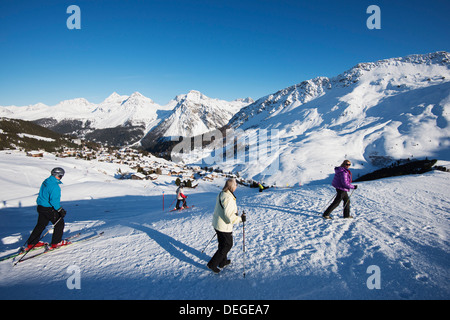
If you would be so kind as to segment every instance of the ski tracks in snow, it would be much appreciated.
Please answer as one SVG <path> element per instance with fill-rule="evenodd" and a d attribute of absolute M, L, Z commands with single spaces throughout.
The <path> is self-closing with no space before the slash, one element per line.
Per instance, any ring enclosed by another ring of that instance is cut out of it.
<path fill-rule="evenodd" d="M 24 264 L 13 269 L 9 262 L 0 264 L 0 286 L 10 289 L 11 297 L 35 297 L 35 291 L 25 289 L 39 287 L 39 295 L 74 298 L 193 299 L 375 299 L 449 298 L 449 231 L 450 211 L 448 173 L 435 172 L 428 174 L 361 183 L 351 197 L 351 213 L 355 219 L 342 219 L 342 203 L 332 214 L 333 220 L 325 220 L 320 217 L 335 195 L 335 190 L 331 186 L 313 185 L 290 189 L 276 188 L 265 190 L 261 193 L 255 189 L 241 188 L 237 190 L 239 215 L 245 210 L 248 217 L 245 227 L 246 252 L 245 257 L 246 277 L 243 279 L 242 224 L 234 225 L 234 245 L 229 256 L 233 263 L 218 276 L 212 274 L 205 265 L 217 248 L 217 240 L 213 239 L 205 252 L 201 251 L 214 234 L 211 219 L 217 193 L 215 189 L 206 193 L 192 194 L 193 209 L 185 212 L 163 212 L 158 208 L 150 207 L 151 201 L 160 198 L 137 196 L 79 202 L 72 208 L 79 220 L 66 223 L 66 231 L 72 233 L 80 231 L 106 231 L 103 237 L 87 246 L 71 247 L 46 257 L 34 259 L 33 264 Z M 82 291 L 68 293 L 65 283 L 67 276 L 66 268 L 71 264 L 79 265 L 82 271 Z M 381 271 L 381 290 L 369 290 L 366 284 L 368 266 L 377 265 Z M 2 239 L 8 243 L 19 229 L 4 226 Z"/>
<path fill-rule="evenodd" d="M 346 244 L 344 240 L 352 228 L 352 221 L 346 220 L 324 221 L 319 213 L 324 205 L 325 201 L 317 201 L 317 195 L 314 194 L 315 190 L 296 190 L 288 191 L 272 190 L 263 194 L 259 194 L 252 199 L 245 200 L 249 218 L 248 229 L 248 246 L 249 254 L 256 261 L 260 261 L 261 269 L 270 270 L 283 273 L 283 269 L 291 273 L 293 268 L 300 274 L 315 272 L 337 272 L 337 259 L 344 253 Z"/>
<path fill-rule="evenodd" d="M 408 177 L 412 183 L 405 184 L 403 178 L 394 178 L 388 181 L 363 182 L 351 197 L 351 213 L 355 219 L 342 219 L 342 203 L 332 214 L 333 220 L 322 220 L 321 215 L 334 197 L 334 188 L 323 186 L 307 186 L 300 189 L 274 189 L 243 198 L 241 202 L 250 217 L 246 229 L 246 237 L 250 268 L 256 273 L 263 273 L 265 277 L 299 276 L 299 280 L 309 276 L 324 277 L 335 283 L 332 287 L 335 292 L 338 287 L 341 296 L 347 294 L 355 299 L 355 292 L 361 292 L 356 298 L 385 297 L 407 299 L 436 294 L 433 288 L 439 287 L 442 293 L 448 292 L 448 284 L 450 277 L 448 270 L 449 256 L 449 245 L 448 238 L 450 217 L 449 212 L 450 204 L 445 195 L 448 185 L 445 174 L 432 185 L 426 184 L 429 180 L 426 175 Z M 381 269 L 384 288 L 395 288 L 390 291 L 376 292 L 367 289 L 366 281 L 369 276 L 367 270 L 370 265 L 377 265 Z M 316 296 L 318 287 L 309 293 L 305 293 L 305 297 Z M 323 290 L 329 287 L 323 282 Z"/>

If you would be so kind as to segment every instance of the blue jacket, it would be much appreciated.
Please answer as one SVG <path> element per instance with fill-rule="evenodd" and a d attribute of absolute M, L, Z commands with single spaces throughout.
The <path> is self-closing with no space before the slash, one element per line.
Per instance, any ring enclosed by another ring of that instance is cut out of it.
<path fill-rule="evenodd" d="M 56 210 L 60 209 L 61 207 L 60 203 L 61 191 L 59 184 L 63 183 L 55 177 L 51 176 L 45 180 L 44 180 L 40 188 L 39 194 L 36 201 L 38 205 L 45 207 L 52 207 Z"/>

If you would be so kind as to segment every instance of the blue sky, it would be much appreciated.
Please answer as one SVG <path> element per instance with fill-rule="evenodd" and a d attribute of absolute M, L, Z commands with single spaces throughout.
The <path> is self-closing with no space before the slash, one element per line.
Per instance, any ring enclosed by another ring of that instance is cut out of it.
<path fill-rule="evenodd" d="M 160 104 L 165 104 L 176 95 L 197 89 L 209 97 L 229 100 L 250 96 L 255 99 L 300 82 L 319 76 L 335 76 L 359 63 L 412 54 L 440 51 L 450 51 L 450 0 L 415 1 L 355 0 L 350 1 L 224 0 L 0 0 L 0 105 L 26 105 L 41 102 L 52 106 L 62 100 L 83 97 L 94 103 L 101 102 L 114 91 L 126 95 L 138 91 Z M 366 27 L 367 7 L 374 4 L 381 8 L 381 30 L 370 30 Z M 69 30 L 66 25 L 68 5 L 77 4 L 81 10 L 81 30 Z"/>

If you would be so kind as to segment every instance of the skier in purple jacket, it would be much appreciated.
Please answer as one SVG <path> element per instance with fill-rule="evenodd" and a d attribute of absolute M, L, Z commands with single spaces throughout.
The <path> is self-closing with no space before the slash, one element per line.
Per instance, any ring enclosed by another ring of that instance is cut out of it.
<path fill-rule="evenodd" d="M 357 186 L 351 184 L 352 180 L 352 174 L 348 168 L 351 166 L 351 162 L 348 160 L 344 160 L 340 167 L 335 167 L 335 175 L 332 182 L 332 186 L 336 188 L 337 193 L 335 199 L 323 214 L 323 218 L 327 219 L 331 219 L 330 214 L 339 204 L 343 200 L 344 207 L 343 214 L 345 218 L 354 218 L 350 214 L 350 200 L 347 192 L 351 189 L 357 189 Z"/>

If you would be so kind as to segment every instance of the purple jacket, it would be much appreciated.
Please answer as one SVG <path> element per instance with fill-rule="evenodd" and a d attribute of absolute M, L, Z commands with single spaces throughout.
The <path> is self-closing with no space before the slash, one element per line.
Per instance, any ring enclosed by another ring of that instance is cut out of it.
<path fill-rule="evenodd" d="M 355 188 L 351 183 L 352 181 L 352 176 L 351 171 L 343 167 L 335 167 L 335 175 L 332 182 L 332 186 L 336 188 L 344 191 L 348 191 Z"/>

